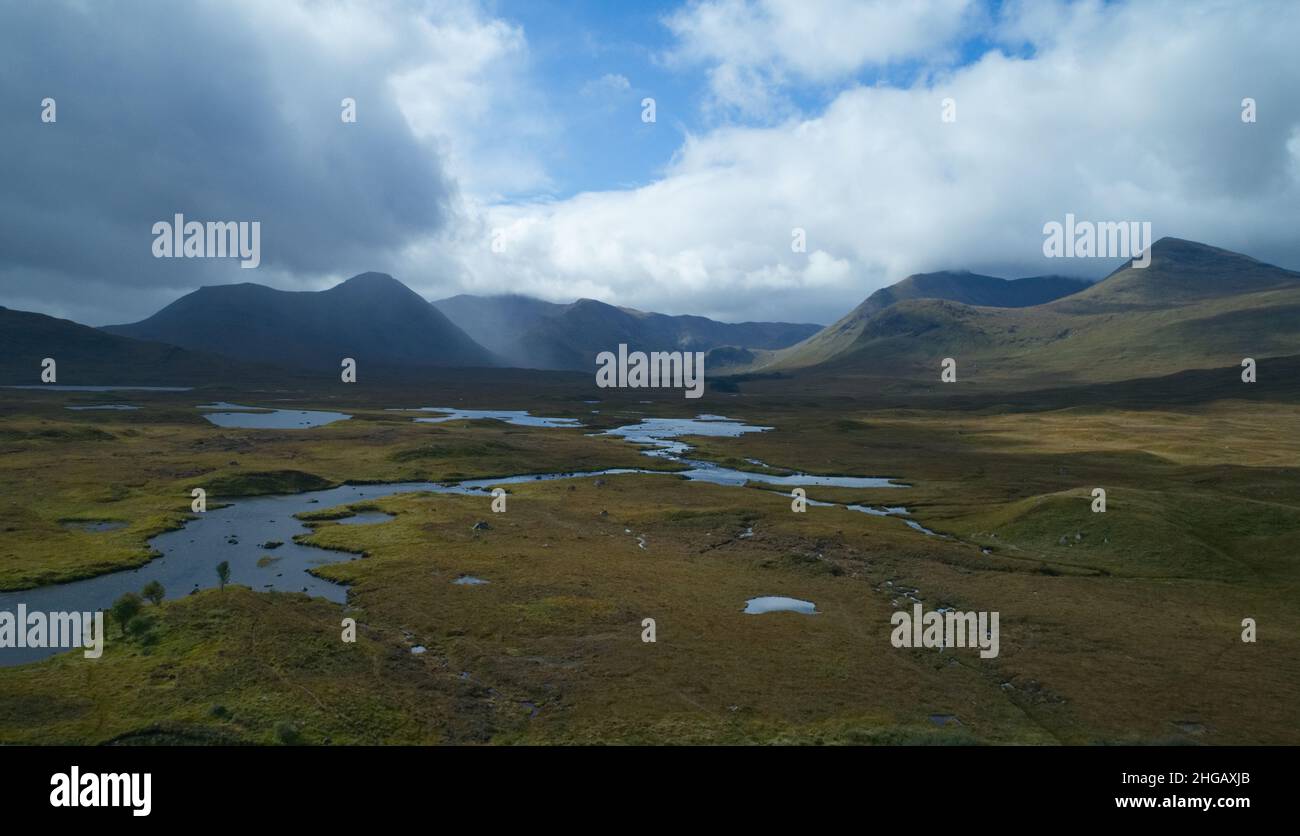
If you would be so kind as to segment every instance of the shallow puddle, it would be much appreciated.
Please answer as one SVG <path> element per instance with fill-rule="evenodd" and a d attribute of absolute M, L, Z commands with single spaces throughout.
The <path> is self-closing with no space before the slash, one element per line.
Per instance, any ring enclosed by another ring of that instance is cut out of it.
<path fill-rule="evenodd" d="M 780 596 L 763 596 L 749 599 L 743 612 L 747 614 L 760 614 L 772 612 L 788 611 L 806 614 L 817 614 L 814 603 L 792 598 Z"/>
<path fill-rule="evenodd" d="M 343 525 L 361 525 L 381 523 L 391 521 L 396 516 L 382 512 L 362 512 L 333 521 Z"/>
<path fill-rule="evenodd" d="M 436 412 L 441 414 L 437 417 L 414 418 L 416 423 L 439 423 L 460 419 L 493 419 L 520 426 L 547 427 L 578 427 L 582 426 L 577 419 L 534 416 L 525 410 L 484 410 L 424 407 L 410 410 L 394 410 L 401 411 Z"/>
<path fill-rule="evenodd" d="M 122 529 L 128 526 L 128 523 L 123 521 L 83 521 L 71 520 L 60 523 L 66 528 L 94 533 L 98 533 Z"/>

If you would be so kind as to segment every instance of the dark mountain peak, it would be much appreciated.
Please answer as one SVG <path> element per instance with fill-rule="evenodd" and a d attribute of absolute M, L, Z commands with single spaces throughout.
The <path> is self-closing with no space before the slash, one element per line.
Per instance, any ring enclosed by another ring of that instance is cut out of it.
<path fill-rule="evenodd" d="M 369 287 L 398 286 L 405 288 L 406 286 L 389 274 L 377 272 L 366 272 L 354 276 L 342 282 L 336 286 Z"/>
<path fill-rule="evenodd" d="M 1228 250 L 1185 239 L 1167 236 L 1156 240 L 1150 247 L 1151 265 L 1164 269 L 1202 269 L 1220 267 L 1237 267 L 1261 265 L 1264 264 L 1249 256 Z M 1135 260 L 1131 259 L 1115 271 L 1111 275 L 1134 266 Z"/>
<path fill-rule="evenodd" d="M 389 274 L 374 272 L 367 272 L 351 277 L 325 292 L 337 292 L 343 294 L 364 294 L 378 296 L 382 295 L 419 296 L 406 285 Z"/>
<path fill-rule="evenodd" d="M 193 349 L 204 349 L 246 360 L 266 360 L 290 367 L 315 370 L 337 366 L 339 356 L 365 357 L 377 370 L 425 366 L 495 366 L 496 359 L 405 284 L 386 274 L 371 272 L 358 275 L 324 291 L 285 292 L 253 284 L 209 286 L 179 299 L 146 320 L 129 325 L 108 326 L 103 330 L 123 336 L 158 341 Z"/>
<path fill-rule="evenodd" d="M 958 281 L 969 280 L 985 280 L 998 278 L 975 273 L 967 269 L 959 270 L 943 270 L 911 274 L 901 281 L 906 282 L 919 282 L 939 280 L 954 280 Z"/>
<path fill-rule="evenodd" d="M 273 288 L 252 282 L 241 282 L 228 284 L 206 285 L 200 287 L 190 295 L 201 295 L 205 296 L 237 294 L 246 294 L 276 292 Z"/>
<path fill-rule="evenodd" d="M 1151 248 L 1154 256 L 1175 257 L 1180 255 L 1205 257 L 1218 256 L 1229 256 L 1239 258 L 1250 258 L 1238 253 L 1187 239 L 1183 239 L 1171 236 L 1166 236 L 1155 241 Z"/>

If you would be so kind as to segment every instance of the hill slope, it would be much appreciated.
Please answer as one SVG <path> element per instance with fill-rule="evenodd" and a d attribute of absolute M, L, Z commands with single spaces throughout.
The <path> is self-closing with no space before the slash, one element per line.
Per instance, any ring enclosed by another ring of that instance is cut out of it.
<path fill-rule="evenodd" d="M 367 367 L 472 366 L 496 365 L 498 360 L 437 310 L 400 282 L 385 274 L 366 272 L 327 290 L 316 292 L 286 292 L 251 283 L 205 287 L 187 295 L 139 323 L 104 327 L 109 333 L 209 351 L 236 358 L 269 362 L 282 366 L 315 371 L 338 370 L 342 358 L 351 357 Z"/>
<path fill-rule="evenodd" d="M 843 319 L 803 343 L 771 356 L 764 369 L 822 368 L 879 375 L 937 380 L 941 358 L 954 357 L 959 363 L 959 379 L 1046 384 L 1096 382 L 1172 374 L 1186 369 L 1231 367 L 1243 359 L 1300 354 L 1300 275 L 1232 252 L 1167 237 L 1153 244 L 1151 265 L 1140 269 L 1128 264 L 1085 290 L 1044 304 L 1015 308 L 980 307 L 941 299 L 904 299 L 879 309 L 866 302 Z"/>
<path fill-rule="evenodd" d="M 1018 308 L 1034 306 L 1084 291 L 1091 286 L 1086 280 L 1054 276 L 1041 276 L 1010 280 L 967 272 L 944 271 L 910 276 L 893 285 L 876 291 L 847 315 L 800 344 L 778 354 L 769 364 L 785 368 L 816 365 L 852 350 L 873 317 L 898 304 L 917 299 L 941 300 L 976 306 L 1003 308 Z"/>
<path fill-rule="evenodd" d="M 204 353 L 185 350 L 176 346 L 108 334 L 91 327 L 37 313 L 19 311 L 0 307 L 0 385 L 40 385 L 41 361 L 48 356 L 57 362 L 57 385 L 195 385 L 205 382 L 232 378 L 249 379 L 255 374 L 268 371 Z"/>

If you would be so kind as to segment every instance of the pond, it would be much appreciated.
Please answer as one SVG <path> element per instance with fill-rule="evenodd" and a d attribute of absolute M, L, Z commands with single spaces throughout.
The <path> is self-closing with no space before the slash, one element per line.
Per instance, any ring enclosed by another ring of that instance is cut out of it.
<path fill-rule="evenodd" d="M 410 411 L 443 413 L 436 417 L 413 418 L 416 423 L 439 423 L 460 419 L 493 419 L 520 426 L 547 427 L 578 427 L 582 426 L 576 419 L 566 418 L 553 418 L 533 416 L 526 410 L 486 410 L 423 407 L 410 410 L 389 410 L 393 411 Z"/>
<path fill-rule="evenodd" d="M 205 411 L 204 417 L 213 424 L 225 428 L 260 429 L 304 429 L 323 426 L 339 421 L 350 419 L 351 415 L 337 412 L 305 410 L 265 409 L 221 402 L 196 407 Z"/>
<path fill-rule="evenodd" d="M 786 611 L 812 615 L 817 613 L 814 603 L 784 596 L 764 596 L 749 599 L 743 612 L 747 614 L 759 614 Z"/>

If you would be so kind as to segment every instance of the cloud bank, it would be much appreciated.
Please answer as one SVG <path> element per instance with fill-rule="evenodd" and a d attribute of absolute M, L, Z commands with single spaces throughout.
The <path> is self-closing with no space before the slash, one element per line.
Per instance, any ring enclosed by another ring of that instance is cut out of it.
<path fill-rule="evenodd" d="M 1042 258 L 1043 223 L 1065 219 L 1152 221 L 1154 234 L 1193 238 L 1300 269 L 1300 114 L 1294 44 L 1300 41 L 1300 11 L 1294 4 L 1191 2 L 1005 4 L 998 13 L 962 0 L 902 4 L 712 0 L 686 5 L 662 20 L 673 40 L 663 65 L 699 81 L 693 112 L 658 111 L 655 125 L 641 124 L 636 106 L 608 111 L 634 130 L 686 130 L 678 151 L 645 186 L 579 193 L 564 199 L 517 199 L 547 189 L 551 179 L 538 148 L 563 133 L 565 100 L 530 69 L 528 32 L 499 7 L 492 14 L 472 3 L 334 3 L 134 5 L 56 4 L 6 6 L 0 31 L 0 152 L 11 168 L 0 202 L 0 302 L 98 323 L 139 318 L 199 284 L 253 280 L 287 289 L 320 287 L 367 268 L 391 272 L 428 296 L 514 291 L 562 301 L 585 296 L 634 307 L 739 320 L 831 321 L 879 287 L 918 271 L 965 268 L 1009 276 L 1046 272 L 1099 276 L 1114 263 Z M 150 259 L 150 225 L 179 211 L 194 219 L 262 221 L 263 267 L 241 272 L 234 263 Z M 615 62 L 571 100 L 642 94 Z M 358 99 L 358 124 L 340 124 L 339 99 Z M 39 122 L 39 101 L 57 98 L 58 124 Z M 1240 119 L 1246 97 L 1256 101 L 1257 122 Z M 944 98 L 955 102 L 956 121 L 941 119 Z M 888 80 L 899 65 L 908 67 L 905 85 Z M 801 229 L 807 250 L 790 246 Z"/>

